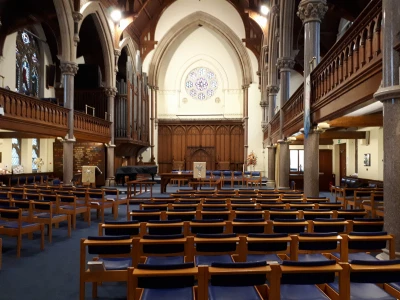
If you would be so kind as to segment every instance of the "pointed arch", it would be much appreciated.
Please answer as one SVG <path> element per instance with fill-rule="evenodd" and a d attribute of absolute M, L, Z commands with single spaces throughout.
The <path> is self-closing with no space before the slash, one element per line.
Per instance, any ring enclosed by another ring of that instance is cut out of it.
<path fill-rule="evenodd" d="M 251 61 L 246 49 L 239 37 L 223 22 L 211 15 L 204 12 L 198 11 L 187 16 L 175 24 L 165 35 L 160 42 L 154 53 L 149 69 L 149 83 L 154 86 L 158 86 L 159 70 L 165 55 L 169 49 L 180 36 L 191 32 L 200 26 L 204 26 L 216 32 L 221 38 L 225 40 L 234 51 L 240 64 L 240 68 L 242 73 L 242 85 L 248 85 L 252 83 L 252 76 Z"/>
<path fill-rule="evenodd" d="M 53 2 L 57 15 L 58 23 L 59 21 L 61 40 L 61 47 L 58 48 L 58 56 L 61 61 L 75 61 L 76 51 L 76 47 L 74 47 L 74 29 L 73 10 L 71 6 L 71 1 L 67 0 L 54 0 Z"/>
<path fill-rule="evenodd" d="M 95 24 L 102 48 L 105 70 L 105 82 L 106 86 L 114 87 L 116 85 L 115 78 L 115 72 L 114 74 L 115 67 L 113 34 L 111 30 L 113 24 L 112 21 L 108 20 L 106 14 L 102 5 L 98 2 L 92 1 L 94 2 L 89 2 L 82 6 L 80 12 L 83 16 L 82 20 L 79 22 L 78 29 L 79 33 L 82 24 L 86 17 L 93 14 Z"/>

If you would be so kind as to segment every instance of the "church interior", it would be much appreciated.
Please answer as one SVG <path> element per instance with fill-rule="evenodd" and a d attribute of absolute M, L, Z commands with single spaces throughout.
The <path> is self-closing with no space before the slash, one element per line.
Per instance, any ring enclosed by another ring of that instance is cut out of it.
<path fill-rule="evenodd" d="M 400 228 L 398 224 L 400 185 L 400 75 L 400 6 L 396 0 L 23 0 L 0 0 L 0 299 L 147 299 L 227 299 L 238 300 L 273 299 L 400 299 Z"/>

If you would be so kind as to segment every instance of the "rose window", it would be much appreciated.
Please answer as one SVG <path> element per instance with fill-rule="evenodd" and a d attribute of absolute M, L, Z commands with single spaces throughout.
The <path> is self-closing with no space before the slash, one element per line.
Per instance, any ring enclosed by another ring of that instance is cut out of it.
<path fill-rule="evenodd" d="M 206 100 L 210 98 L 215 95 L 215 91 L 217 90 L 218 86 L 218 82 L 215 73 L 209 69 L 204 67 L 200 67 L 192 70 L 188 75 L 186 79 L 185 84 L 186 91 L 193 99 L 200 100 Z"/>

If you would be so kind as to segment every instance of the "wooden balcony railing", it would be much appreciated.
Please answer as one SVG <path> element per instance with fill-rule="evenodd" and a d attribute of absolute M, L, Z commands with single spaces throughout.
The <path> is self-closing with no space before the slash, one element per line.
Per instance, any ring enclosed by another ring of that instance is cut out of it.
<path fill-rule="evenodd" d="M 278 111 L 278 113 L 272 118 L 271 125 L 271 136 L 277 136 L 279 134 L 280 124 L 280 111 Z"/>
<path fill-rule="evenodd" d="M 312 122 L 316 123 L 341 116 L 352 109 L 373 98 L 373 95 L 379 87 L 382 75 L 382 33 L 381 29 L 382 17 L 382 0 L 372 0 L 349 29 L 324 57 L 321 62 L 311 73 L 311 108 Z M 284 114 L 283 132 L 286 137 L 291 135 L 303 127 L 304 97 L 303 84 L 298 89 L 283 106 L 280 112 Z M 276 115 L 271 121 L 271 139 L 276 142 L 279 131 L 279 122 Z"/>
<path fill-rule="evenodd" d="M 75 111 L 74 114 L 74 134 L 76 138 L 87 140 L 103 142 L 109 142 L 111 133 L 110 128 L 111 122 L 83 113 Z"/>
<path fill-rule="evenodd" d="M 20 131 L 52 137 L 62 136 L 63 137 L 68 133 L 68 115 L 69 109 L 63 107 L 52 103 L 0 88 L 0 105 L 4 110 L 4 115 L 0 117 L 0 128 L 16 131 Z M 100 142 L 108 142 L 110 139 L 110 122 L 84 113 L 75 111 L 74 114 L 74 134 L 76 138 L 84 140 Z"/>
<path fill-rule="evenodd" d="M 55 104 L 21 94 L 5 89 L 0 89 L 0 105 L 4 110 L 4 115 L 0 117 L 0 128 L 5 129 L 19 131 L 24 131 L 52 136 L 64 136 L 67 132 L 67 120 L 69 109 L 64 108 Z"/>

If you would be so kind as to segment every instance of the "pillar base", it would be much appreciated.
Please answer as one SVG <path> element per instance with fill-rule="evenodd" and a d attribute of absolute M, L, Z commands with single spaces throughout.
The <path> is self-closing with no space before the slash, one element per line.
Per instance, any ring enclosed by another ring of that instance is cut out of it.
<path fill-rule="evenodd" d="M 275 189 L 275 180 L 267 180 L 266 184 L 266 188 L 270 188 Z"/>
<path fill-rule="evenodd" d="M 277 189 L 282 190 L 290 190 L 290 187 L 280 187 Z"/>

